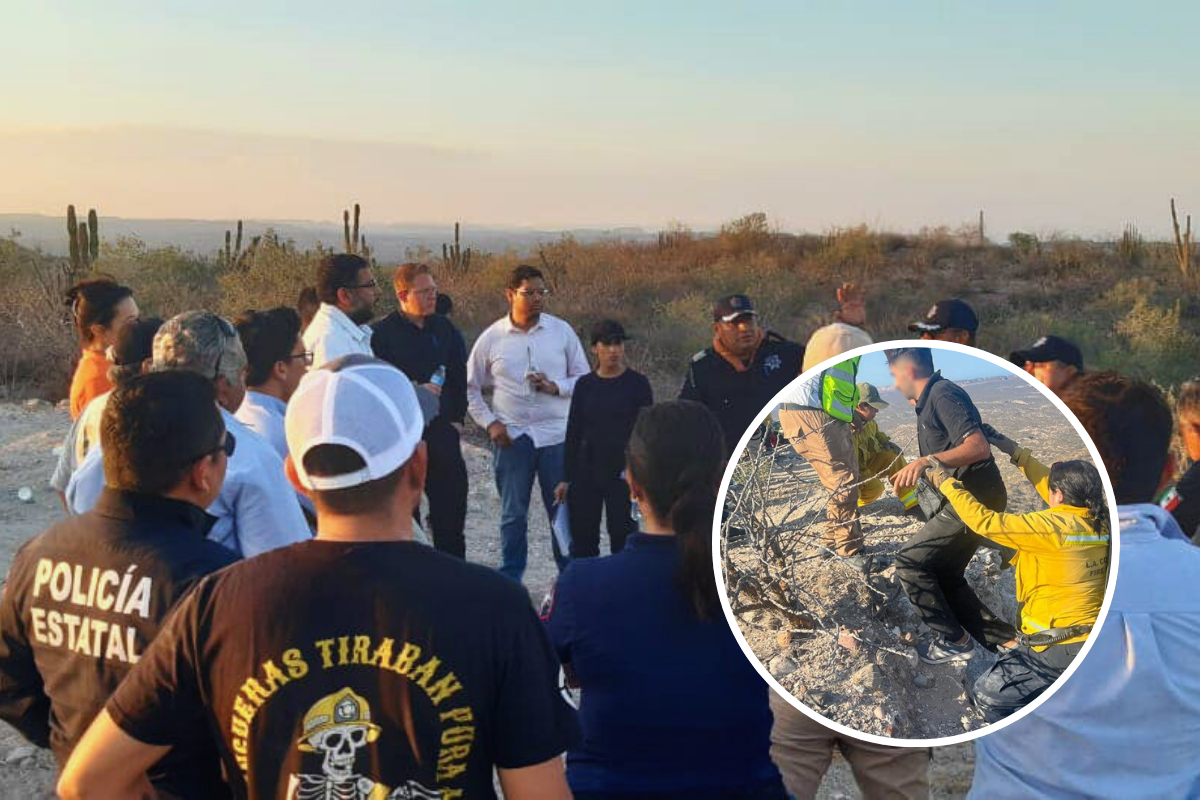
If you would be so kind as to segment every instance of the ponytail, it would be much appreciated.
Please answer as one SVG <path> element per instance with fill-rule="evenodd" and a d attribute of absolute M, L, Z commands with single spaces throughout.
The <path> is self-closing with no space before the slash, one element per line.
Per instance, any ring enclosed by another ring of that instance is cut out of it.
<path fill-rule="evenodd" d="M 1062 490 L 1065 503 L 1087 509 L 1093 522 L 1093 529 L 1098 534 L 1106 535 L 1111 534 L 1111 521 L 1108 505 L 1103 486 L 1098 470 L 1089 462 L 1081 460 L 1057 462 L 1051 469 L 1048 486 L 1052 490 Z"/>
<path fill-rule="evenodd" d="M 71 310 L 72 317 L 82 345 L 87 346 L 93 339 L 91 327 L 97 324 L 107 328 L 112 324 L 117 312 L 117 306 L 124 300 L 133 295 L 133 290 L 118 283 L 110 277 L 99 276 L 82 280 L 68 289 L 65 296 L 65 303 Z"/>
<path fill-rule="evenodd" d="M 639 415 L 627 448 L 627 464 L 630 476 L 646 492 L 646 500 L 657 517 L 669 523 L 676 536 L 680 558 L 675 582 L 696 617 L 702 620 L 712 619 L 719 612 L 719 597 L 712 560 L 712 525 L 716 507 L 716 496 L 724 461 L 724 437 L 715 416 L 705 406 L 689 401 L 672 401 L 643 409 Z"/>

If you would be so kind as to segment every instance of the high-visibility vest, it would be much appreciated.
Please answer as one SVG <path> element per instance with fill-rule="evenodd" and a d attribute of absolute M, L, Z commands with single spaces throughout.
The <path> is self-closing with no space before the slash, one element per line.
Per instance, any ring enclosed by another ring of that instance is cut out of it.
<path fill-rule="evenodd" d="M 859 393 L 856 377 L 860 357 L 857 356 L 823 370 L 821 392 L 822 408 L 835 419 L 850 423 L 853 419 L 853 413 L 859 402 Z"/>

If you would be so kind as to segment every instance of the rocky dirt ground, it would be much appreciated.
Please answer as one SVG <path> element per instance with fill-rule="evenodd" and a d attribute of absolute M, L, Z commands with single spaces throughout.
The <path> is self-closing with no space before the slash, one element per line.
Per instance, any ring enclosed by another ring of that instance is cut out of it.
<path fill-rule="evenodd" d="M 0 403 L 0 573 L 6 573 L 13 554 L 26 540 L 59 519 L 62 513 L 57 496 L 45 486 L 55 460 L 54 449 L 59 445 L 68 425 L 67 413 L 46 404 L 24 405 Z M 470 560 L 493 565 L 499 564 L 498 501 L 491 478 L 490 455 L 482 446 L 482 437 L 477 433 L 467 436 L 466 457 L 471 482 L 467 537 Z M 30 746 L 10 727 L 0 722 L 0 798 L 51 798 L 57 769 L 49 752 Z M 937 749 L 932 768 L 934 797 L 960 797 L 969 786 L 972 766 L 970 746 Z M 531 554 L 526 582 L 534 599 L 539 601 L 556 575 L 549 547 L 549 529 L 543 515 L 531 514 Z M 819 796 L 823 798 L 854 798 L 860 796 L 846 763 L 838 757 L 826 777 Z M 23 486 L 32 489 L 31 503 L 19 500 L 18 493 Z"/>
<path fill-rule="evenodd" d="M 958 734 L 985 726 L 968 703 L 964 688 L 995 661 L 982 647 L 969 662 L 932 666 L 919 663 L 912 645 L 929 634 L 898 587 L 893 562 L 900 547 L 923 523 L 903 514 L 902 504 L 890 493 L 863 510 L 863 530 L 869 552 L 875 556 L 877 576 L 870 586 L 846 564 L 821 560 L 813 547 L 800 545 L 792 557 L 795 575 L 788 580 L 808 590 L 806 603 L 816 621 L 814 627 L 771 609 L 748 610 L 738 615 L 740 627 L 754 653 L 780 683 L 814 711 L 855 730 L 898 738 L 928 739 Z M 986 422 L 1032 449 L 1043 462 L 1088 456 L 1075 430 L 1037 391 L 1015 378 L 964 384 Z M 787 446 L 777 450 L 777 468 L 769 487 L 769 508 L 781 513 L 815 484 L 815 489 L 784 527 L 804 526 L 815 521 L 814 533 L 823 522 L 826 496 L 810 466 Z M 968 580 L 995 613 L 1015 623 L 1018 619 L 1012 570 L 1001 568 L 995 551 L 980 549 L 967 569 Z M 914 411 L 897 396 L 884 396 L 894 404 L 877 418 L 880 428 L 905 449 L 908 458 L 916 456 Z M 1033 488 L 1002 453 L 997 459 L 1009 493 L 1009 511 L 1021 513 L 1044 507 Z M 748 538 L 729 550 L 736 566 L 753 571 L 761 567 Z"/>

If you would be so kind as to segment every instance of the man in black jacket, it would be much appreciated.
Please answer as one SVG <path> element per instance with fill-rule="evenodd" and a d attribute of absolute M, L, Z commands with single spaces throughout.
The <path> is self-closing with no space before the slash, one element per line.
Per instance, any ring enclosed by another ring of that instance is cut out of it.
<path fill-rule="evenodd" d="M 426 494 L 429 504 L 428 525 L 436 549 L 465 558 L 464 530 L 468 489 L 468 477 L 461 450 L 460 435 L 467 407 L 466 388 L 466 347 L 462 334 L 446 316 L 435 314 L 437 287 L 427 264 L 407 263 L 398 266 L 393 279 L 399 309 L 375 323 L 371 346 L 376 356 L 400 369 L 411 380 L 439 397 L 439 413 L 425 430 L 429 461 Z"/>
<path fill-rule="evenodd" d="M 169 371 L 140 376 L 113 392 L 100 423 L 106 488 L 92 511 L 66 519 L 28 542 L 15 556 L 0 604 L 0 716 L 37 746 L 50 746 L 60 764 L 65 763 L 84 731 L 153 639 L 173 606 L 201 577 L 234 562 L 235 554 L 205 537 L 215 519 L 203 511 L 215 499 L 223 483 L 228 457 L 235 446 L 218 410 L 212 381 L 191 372 Z M 228 796 L 213 746 L 200 740 L 165 756 L 148 774 L 157 788 L 170 796 Z"/>
<path fill-rule="evenodd" d="M 715 413 L 726 437 L 726 456 L 730 455 L 746 431 L 760 421 L 765 406 L 781 390 L 800 374 L 805 348 L 761 327 L 752 301 L 744 295 L 731 295 L 719 299 L 713 306 L 713 344 L 692 357 L 679 398 L 701 402 Z"/>

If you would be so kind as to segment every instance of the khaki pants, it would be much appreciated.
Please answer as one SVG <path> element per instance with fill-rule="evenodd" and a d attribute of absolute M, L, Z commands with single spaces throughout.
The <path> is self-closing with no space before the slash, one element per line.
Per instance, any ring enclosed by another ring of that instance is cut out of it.
<path fill-rule="evenodd" d="M 781 409 L 779 413 L 783 432 L 796 452 L 807 460 L 830 495 L 826 510 L 828 525 L 822 540 L 824 545 L 835 550 L 838 555 L 847 556 L 857 554 L 863 547 L 861 528 L 857 514 L 858 488 L 854 486 L 858 479 L 858 465 L 849 424 L 832 418 L 825 412 L 813 409 Z"/>
<path fill-rule="evenodd" d="M 907 465 L 905 458 L 890 451 L 883 451 L 874 455 L 864 464 L 860 464 L 860 480 L 869 476 L 873 476 L 859 487 L 858 505 L 862 507 L 878 500 L 885 494 L 886 488 L 883 481 L 897 473 Z M 901 498 L 906 509 L 914 507 L 917 501 L 915 488 L 907 491 Z"/>
<path fill-rule="evenodd" d="M 770 698 L 774 721 L 771 737 L 771 757 L 782 773 L 787 792 L 798 798 L 814 798 L 832 759 L 834 748 L 838 748 L 851 767 L 856 781 L 866 799 L 906 800 L 929 797 L 928 771 L 932 752 L 929 748 L 893 747 L 866 742 L 844 736 L 818 723 L 794 708 L 772 690 Z"/>

